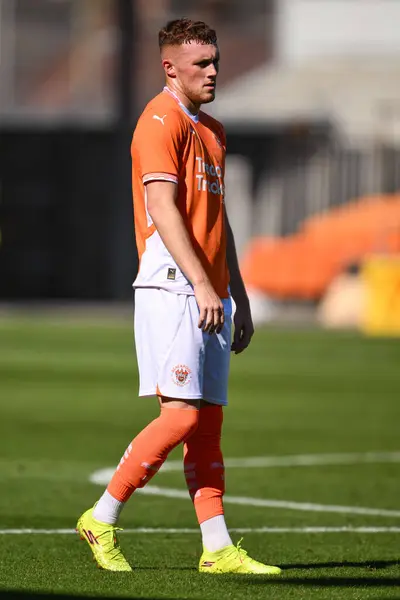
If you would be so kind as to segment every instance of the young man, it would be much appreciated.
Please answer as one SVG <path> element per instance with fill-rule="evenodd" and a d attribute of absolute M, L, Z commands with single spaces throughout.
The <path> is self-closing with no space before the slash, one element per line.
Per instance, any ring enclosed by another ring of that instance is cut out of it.
<path fill-rule="evenodd" d="M 219 62 L 219 53 L 215 32 L 202 22 L 181 19 L 168 23 L 158 36 L 166 82 L 165 89 L 147 105 L 138 122 L 132 141 L 133 187 L 136 237 L 140 261 L 139 271 L 135 282 L 135 337 L 140 379 L 140 396 L 157 395 L 161 409 L 160 416 L 139 433 L 126 450 L 108 487 L 98 502 L 80 517 L 76 528 L 90 546 L 100 567 L 114 571 L 130 571 L 131 567 L 122 554 L 116 535 L 116 524 L 121 510 L 135 489 L 142 487 L 155 475 L 172 449 L 180 443 L 184 443 L 184 473 L 202 533 L 203 551 L 198 570 L 207 573 L 279 574 L 280 568 L 262 564 L 250 558 L 240 545 L 234 547 L 225 523 L 222 498 L 224 493 L 224 468 L 221 450 L 222 407 L 227 404 L 227 385 L 231 349 L 238 354 L 248 346 L 254 331 L 246 292 L 239 270 L 232 231 L 227 220 L 224 203 L 225 134 L 221 124 L 200 110 L 200 105 L 214 101 Z M 231 345 L 231 302 L 228 286 L 236 305 L 234 338 Z"/>

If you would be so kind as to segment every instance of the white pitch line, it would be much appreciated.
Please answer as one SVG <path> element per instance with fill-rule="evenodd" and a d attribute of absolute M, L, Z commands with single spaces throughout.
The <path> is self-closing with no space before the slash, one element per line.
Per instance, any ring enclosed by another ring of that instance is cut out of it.
<path fill-rule="evenodd" d="M 262 534 L 287 533 L 311 534 L 334 533 L 358 533 L 367 534 L 390 533 L 400 533 L 400 527 L 356 527 L 345 526 L 341 527 L 270 527 L 248 528 L 230 528 L 229 531 L 233 533 L 243 534 L 258 533 Z M 75 529 L 33 529 L 24 528 L 20 529 L 4 529 L 0 530 L 0 535 L 65 535 L 76 534 Z M 123 533 L 130 534 L 199 534 L 199 529 L 189 528 L 142 528 L 129 528 L 123 529 Z"/>
<path fill-rule="evenodd" d="M 237 458 L 226 459 L 225 466 L 229 468 L 257 468 L 261 467 L 265 468 L 280 467 L 307 466 L 329 465 L 333 466 L 346 464 L 351 465 L 360 464 L 383 463 L 400 463 L 400 452 L 367 452 L 365 453 L 347 453 L 325 454 L 311 454 L 284 456 L 271 456 L 259 457 Z"/>
<path fill-rule="evenodd" d="M 400 517 L 400 510 L 393 510 L 335 505 L 330 505 L 277 500 L 224 495 L 224 503 L 249 506 L 286 509 L 299 511 L 316 512 L 325 512 L 347 514 L 353 514 L 388 517 Z M 146 485 L 146 488 L 135 490 L 142 494 L 189 500 L 189 496 L 187 491 L 177 489 Z"/>
<path fill-rule="evenodd" d="M 267 456 L 236 458 L 228 458 L 224 460 L 225 467 L 229 469 L 240 468 L 264 468 L 287 467 L 299 467 L 348 465 L 369 464 L 394 463 L 400 463 L 400 451 L 392 452 L 376 452 L 354 453 L 318 454 L 308 454 L 277 456 Z M 115 467 L 109 467 L 98 470 L 90 476 L 90 482 L 101 485 L 107 485 L 115 471 Z M 158 473 L 163 473 L 180 471 L 184 468 L 181 460 L 171 460 L 165 462 Z"/>

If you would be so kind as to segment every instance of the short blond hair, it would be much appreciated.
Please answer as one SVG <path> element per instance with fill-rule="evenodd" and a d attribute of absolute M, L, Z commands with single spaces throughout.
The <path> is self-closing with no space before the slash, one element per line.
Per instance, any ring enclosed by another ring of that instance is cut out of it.
<path fill-rule="evenodd" d="M 216 46 L 217 40 L 217 36 L 215 31 L 202 21 L 194 21 L 185 17 L 180 19 L 169 21 L 158 33 L 160 51 L 165 46 L 171 45 L 178 46 L 182 45 L 186 43 L 195 42 L 206 45 L 211 44 Z"/>

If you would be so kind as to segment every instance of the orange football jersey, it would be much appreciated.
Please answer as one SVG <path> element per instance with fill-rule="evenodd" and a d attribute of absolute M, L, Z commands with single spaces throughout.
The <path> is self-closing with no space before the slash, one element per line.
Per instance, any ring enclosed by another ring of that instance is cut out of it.
<path fill-rule="evenodd" d="M 131 149 L 132 161 L 132 180 L 136 239 L 139 256 L 139 271 L 133 287 L 156 287 L 180 293 L 194 294 L 193 287 L 167 250 L 148 213 L 146 199 L 146 183 L 153 180 L 166 180 L 174 182 L 178 186 L 177 205 L 187 227 L 194 249 L 214 288 L 221 298 L 228 297 L 229 274 L 227 265 L 224 199 L 224 180 L 226 141 L 224 130 L 220 123 L 201 111 L 196 116 L 191 114 L 167 87 L 146 106 L 138 122 L 133 137 Z"/>

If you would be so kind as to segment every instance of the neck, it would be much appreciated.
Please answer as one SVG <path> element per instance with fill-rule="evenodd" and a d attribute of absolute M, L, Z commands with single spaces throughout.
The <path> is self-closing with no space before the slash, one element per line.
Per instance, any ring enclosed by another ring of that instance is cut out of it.
<path fill-rule="evenodd" d="M 199 112 L 201 105 L 194 103 L 186 96 L 184 92 L 179 89 L 179 87 L 174 85 L 167 81 L 166 86 L 171 93 L 176 96 L 186 109 L 189 110 L 192 115 L 197 116 Z"/>

